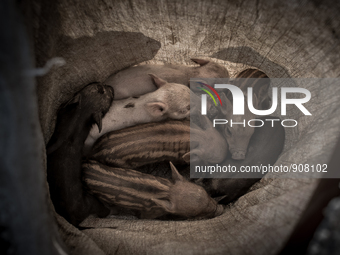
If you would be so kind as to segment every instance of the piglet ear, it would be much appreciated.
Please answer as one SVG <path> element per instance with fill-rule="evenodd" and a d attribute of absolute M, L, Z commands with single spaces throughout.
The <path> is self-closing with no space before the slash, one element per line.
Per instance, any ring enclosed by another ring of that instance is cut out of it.
<path fill-rule="evenodd" d="M 156 117 L 160 117 L 164 115 L 168 110 L 168 105 L 162 102 L 153 102 L 151 103 L 147 103 L 145 106 L 146 110 L 153 116 Z"/>
<path fill-rule="evenodd" d="M 99 133 L 101 132 L 102 128 L 102 118 L 101 113 L 95 113 L 93 116 L 94 120 L 98 127 L 99 131 Z"/>
<path fill-rule="evenodd" d="M 203 66 L 209 63 L 211 61 L 197 58 L 191 58 L 192 61 L 200 65 L 201 66 Z"/>
<path fill-rule="evenodd" d="M 206 115 L 200 115 L 199 117 L 200 125 L 201 129 L 206 130 L 211 126 L 212 126 L 212 124 Z"/>
<path fill-rule="evenodd" d="M 166 81 L 160 78 L 153 74 L 148 74 L 153 80 L 156 86 L 159 88 L 163 86 L 167 83 Z"/>
<path fill-rule="evenodd" d="M 177 181 L 183 181 L 184 179 L 182 175 L 180 174 L 176 168 L 172 163 L 173 162 L 169 162 L 170 164 L 171 169 L 172 173 L 172 180 L 176 182 Z"/>
<path fill-rule="evenodd" d="M 73 97 L 67 102 L 62 106 L 65 107 L 72 104 L 80 104 L 81 102 L 81 96 L 79 93 L 77 94 Z"/>

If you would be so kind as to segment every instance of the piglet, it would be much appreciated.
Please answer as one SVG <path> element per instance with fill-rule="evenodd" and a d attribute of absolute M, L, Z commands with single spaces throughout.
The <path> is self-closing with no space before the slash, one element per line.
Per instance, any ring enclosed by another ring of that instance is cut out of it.
<path fill-rule="evenodd" d="M 240 160 L 244 159 L 248 148 L 249 141 L 254 132 L 254 127 L 248 126 L 248 120 L 255 119 L 255 115 L 247 108 L 249 107 L 244 107 L 244 115 L 233 115 L 233 106 L 230 100 L 226 97 L 224 93 L 220 93 L 221 100 L 223 104 L 223 106 L 221 110 L 222 114 L 221 119 L 229 120 L 227 124 L 220 125 L 216 125 L 218 129 L 222 132 L 228 143 L 229 149 L 233 159 Z M 231 124 L 231 120 L 233 124 Z"/>
<path fill-rule="evenodd" d="M 68 102 L 61 107 L 58 113 L 55 131 L 47 146 L 47 178 L 49 185 L 51 198 L 57 212 L 71 223 L 76 226 L 90 214 L 94 213 L 100 216 L 105 216 L 110 212 L 107 208 L 93 196 L 87 193 L 83 187 L 81 179 L 81 166 L 82 156 L 81 152 L 86 138 L 93 124 L 98 125 L 98 129 L 101 130 L 102 124 L 102 118 L 109 109 L 113 99 L 114 93 L 112 87 L 108 86 L 104 86 L 96 83 L 88 85 L 80 91 Z"/>
<path fill-rule="evenodd" d="M 104 83 L 113 87 L 115 91 L 115 100 L 129 98 L 127 97 L 139 96 L 156 90 L 157 88 L 153 82 L 147 74 L 152 73 L 165 80 L 171 83 L 177 83 L 189 86 L 190 82 L 190 78 L 228 78 L 229 74 L 226 68 L 219 64 L 209 60 L 195 58 L 191 58 L 192 61 L 200 65 L 195 67 L 175 65 L 141 65 L 128 68 L 110 76 Z"/>
<path fill-rule="evenodd" d="M 164 161 L 171 161 L 177 163 L 185 163 L 182 156 L 190 151 L 190 120 L 167 120 L 167 121 L 147 123 L 134 126 L 115 131 L 112 131 L 99 138 L 94 145 L 91 152 L 88 157 L 109 166 L 134 169 L 144 165 Z"/>
<path fill-rule="evenodd" d="M 154 123 L 147 123 L 107 133 L 98 139 L 88 157 L 96 160 L 106 165 L 125 168 L 136 168 L 148 164 L 164 161 L 172 161 L 178 163 L 187 163 L 194 162 L 196 163 L 201 162 L 205 164 L 213 164 L 222 162 L 227 157 L 228 147 L 227 142 L 223 137 L 213 126 L 210 120 L 205 116 L 200 116 L 204 121 L 204 126 L 200 128 L 197 124 L 190 127 L 190 122 L 187 120 L 173 120 Z"/>
<path fill-rule="evenodd" d="M 275 121 L 274 127 L 271 121 L 266 121 L 266 119 L 277 119 L 281 121 L 278 117 L 266 116 L 258 118 L 264 122 L 263 127 L 256 127 L 253 135 L 250 140 L 248 151 L 244 160 L 241 161 L 228 158 L 223 161 L 221 165 L 229 166 L 235 166 L 238 171 L 241 167 L 250 166 L 248 167 L 274 165 L 282 152 L 284 147 L 285 137 L 285 131 L 279 121 Z M 261 172 L 247 173 L 242 173 L 238 172 L 231 176 L 231 178 L 226 178 L 226 173 L 217 174 L 213 175 L 220 178 L 215 178 L 200 180 L 196 181 L 199 183 L 206 189 L 209 195 L 214 196 L 220 196 L 225 195 L 221 203 L 229 203 L 247 192 L 252 185 L 261 179 L 265 175 Z M 262 123 L 256 123 L 256 125 L 260 125 Z"/>
<path fill-rule="evenodd" d="M 226 94 L 220 92 L 221 99 L 223 106 L 220 110 L 221 112 L 220 119 L 227 119 L 228 123 L 224 125 L 216 125 L 221 130 L 228 143 L 230 152 L 234 160 L 243 160 L 245 157 L 250 139 L 254 132 L 254 127 L 248 126 L 248 121 L 257 117 L 250 111 L 246 103 L 244 109 L 245 110 L 244 115 L 233 115 L 233 104 L 229 98 L 230 94 L 228 91 Z M 270 83 L 270 79 L 262 71 L 255 69 L 247 69 L 238 75 L 235 81 L 235 85 L 239 86 L 243 92 L 244 96 L 244 103 L 247 102 L 247 87 L 253 87 L 253 104 L 256 109 L 262 109 L 268 105 L 270 101 L 268 95 L 268 91 Z M 231 121 L 234 123 L 232 126 Z"/>
<path fill-rule="evenodd" d="M 174 165 L 170 163 L 172 174 L 172 180 L 167 179 L 143 173 L 133 170 L 109 167 L 93 160 L 90 160 L 83 164 L 83 179 L 90 191 L 108 206 L 119 206 L 124 208 L 136 210 L 140 212 L 140 218 L 147 219 L 152 219 L 161 217 L 169 214 L 179 216 L 185 218 L 193 218 L 198 219 L 215 217 L 223 214 L 223 206 L 219 204 L 207 194 L 205 190 L 201 187 L 184 179 L 178 172 Z"/>
<path fill-rule="evenodd" d="M 190 110 L 190 89 L 184 85 L 173 83 L 169 83 L 162 79 L 161 79 L 154 75 L 150 74 L 155 84 L 158 88 L 157 90 L 139 97 L 132 97 L 127 99 L 117 100 L 114 101 L 109 111 L 103 119 L 102 131 L 100 133 L 97 126 L 93 126 L 85 142 L 85 148 L 84 153 L 88 154 L 93 144 L 99 137 L 108 132 L 121 129 L 143 123 L 156 122 L 168 119 L 180 119 L 189 118 Z"/>

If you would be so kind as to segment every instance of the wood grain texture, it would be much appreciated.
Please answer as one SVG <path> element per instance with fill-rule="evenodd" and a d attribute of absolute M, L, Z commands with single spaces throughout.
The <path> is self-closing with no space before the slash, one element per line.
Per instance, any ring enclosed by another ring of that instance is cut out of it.
<path fill-rule="evenodd" d="M 103 81 L 112 73 L 137 63 L 171 63 L 189 65 L 191 57 L 210 57 L 227 67 L 232 77 L 246 68 L 260 68 L 271 78 L 336 77 L 340 76 L 340 35 L 339 4 L 332 1 L 280 1 L 260 0 L 256 1 L 220 0 L 211 1 L 171 0 L 138 0 L 124 1 L 94 0 L 89 2 L 61 0 L 45 3 L 35 0 L 32 5 L 32 31 L 35 42 L 36 64 L 41 67 L 49 58 L 56 56 L 64 57 L 68 64 L 58 69 L 54 69 L 47 75 L 38 80 L 38 90 L 41 125 L 46 143 L 53 132 L 55 113 L 58 106 L 82 86 L 93 81 Z M 149 221 L 113 218 L 107 219 L 88 219 L 82 226 L 97 228 L 82 230 L 84 240 L 87 235 L 107 254 L 125 254 L 129 253 L 148 254 L 272 254 L 278 252 L 290 233 L 316 185 L 316 181 L 300 179 L 264 179 L 254 187 L 252 191 L 230 206 L 222 216 L 204 221 Z M 339 101 L 340 87 L 335 84 L 324 86 L 308 84 L 304 86 L 311 91 L 313 100 L 306 106 L 314 115 L 308 118 L 299 115 L 298 111 L 292 111 L 289 117 L 298 117 L 299 127 L 296 131 L 287 130 L 286 146 L 278 163 L 297 162 L 321 163 L 327 161 L 339 135 L 340 113 Z M 67 243 L 83 244 L 79 230 L 70 228 L 70 232 L 63 235 Z M 73 254 L 80 254 L 78 248 L 73 245 Z"/>

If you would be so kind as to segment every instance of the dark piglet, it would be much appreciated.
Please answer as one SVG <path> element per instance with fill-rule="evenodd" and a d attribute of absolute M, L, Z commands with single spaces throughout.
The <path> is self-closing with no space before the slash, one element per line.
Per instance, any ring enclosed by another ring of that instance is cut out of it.
<path fill-rule="evenodd" d="M 105 207 L 94 197 L 86 192 L 82 184 L 81 177 L 81 167 L 82 157 L 81 152 L 86 138 L 91 128 L 95 122 L 101 130 L 101 120 L 110 107 L 113 99 L 114 93 L 112 88 L 95 83 L 87 86 L 80 91 L 68 102 L 61 107 L 58 113 L 55 131 L 50 141 L 47 146 L 47 178 L 49 185 L 51 198 L 57 212 L 71 223 L 76 226 L 90 214 L 95 213 L 99 216 L 106 216 L 110 211 Z"/>
<path fill-rule="evenodd" d="M 264 126 L 255 128 L 255 131 L 250 141 L 247 153 L 245 159 L 241 161 L 228 158 L 220 165 L 227 165 L 235 166 L 238 171 L 241 166 L 249 166 L 272 165 L 276 162 L 284 147 L 285 135 L 285 130 L 278 122 L 274 121 L 274 128 L 271 121 L 265 121 L 265 119 L 280 119 L 276 117 L 266 116 L 259 118 L 264 121 Z M 203 179 L 196 182 L 199 183 L 205 188 L 210 195 L 217 196 L 225 195 L 224 199 L 219 202 L 222 203 L 228 203 L 245 194 L 252 185 L 263 177 L 262 173 L 236 173 L 230 178 Z M 227 175 L 225 174 L 220 177 Z M 260 123 L 255 124 L 259 125 Z M 243 178 L 236 178 L 241 177 Z"/>

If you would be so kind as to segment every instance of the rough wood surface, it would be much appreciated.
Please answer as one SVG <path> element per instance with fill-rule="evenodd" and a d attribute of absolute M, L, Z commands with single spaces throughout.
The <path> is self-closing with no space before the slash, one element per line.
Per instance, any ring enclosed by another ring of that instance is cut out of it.
<path fill-rule="evenodd" d="M 66 248 L 57 233 L 58 230 L 53 221 L 53 207 L 49 199 L 46 181 L 44 146 L 43 138 L 39 122 L 36 86 L 33 76 L 29 74 L 33 67 L 33 56 L 24 24 L 12 1 L 5 0 L 0 2 L 0 29 L 1 33 L 0 48 L 0 180 L 0 254 L 58 254 Z"/>
<path fill-rule="evenodd" d="M 190 57 L 210 57 L 226 66 L 232 76 L 248 67 L 261 68 L 270 78 L 335 77 L 340 76 L 340 36 L 339 3 L 332 1 L 272 1 L 268 0 L 246 1 L 231 0 L 227 1 L 182 0 L 152 1 L 141 0 L 121 1 L 95 0 L 91 1 L 63 0 L 46 2 L 32 1 L 31 21 L 37 65 L 41 66 L 52 57 L 62 57 L 67 61 L 65 66 L 53 69 L 49 74 L 39 79 L 38 93 L 42 131 L 46 143 L 52 134 L 56 110 L 60 104 L 83 86 L 92 81 L 103 81 L 112 73 L 137 63 L 172 63 L 190 65 Z M 109 254 L 272 254 L 278 252 L 297 221 L 317 181 L 301 179 L 264 179 L 254 187 L 252 191 L 227 208 L 224 214 L 214 219 L 202 221 L 150 221 L 112 218 L 108 219 L 88 219 L 82 226 L 97 228 L 80 231 L 68 225 L 68 231 L 60 231 L 75 254 L 87 254 L 78 246 L 85 245 Z M 314 116 L 308 117 L 300 116 L 298 112 L 292 111 L 290 117 L 298 117 L 299 127 L 296 131 L 287 130 L 286 149 L 277 163 L 297 162 L 322 163 L 327 161 L 338 137 L 340 109 L 339 105 L 340 87 L 335 84 L 325 87 L 308 84 L 304 86 L 311 91 L 313 100 L 306 105 Z M 85 241 L 89 236 L 96 244 Z M 94 250 L 88 249 L 88 255 Z"/>

